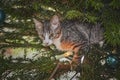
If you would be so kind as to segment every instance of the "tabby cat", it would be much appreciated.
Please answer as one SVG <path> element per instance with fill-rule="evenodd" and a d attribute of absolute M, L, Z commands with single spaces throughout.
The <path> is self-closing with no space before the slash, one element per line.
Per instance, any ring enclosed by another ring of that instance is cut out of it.
<path fill-rule="evenodd" d="M 103 29 L 102 29 L 100 24 L 92 25 L 86 23 L 82 23 L 78 21 L 72 20 L 67 21 L 63 21 L 61 22 L 59 17 L 56 15 L 54 15 L 50 20 L 50 21 L 41 22 L 34 18 L 33 20 L 35 24 L 35 27 L 37 31 L 40 38 L 41 39 L 42 39 L 44 46 L 51 46 L 49 45 L 54 44 L 58 50 L 65 51 L 70 51 L 74 52 L 73 61 L 78 57 L 78 52 L 86 47 L 91 45 L 94 44 L 101 42 L 103 39 Z"/>

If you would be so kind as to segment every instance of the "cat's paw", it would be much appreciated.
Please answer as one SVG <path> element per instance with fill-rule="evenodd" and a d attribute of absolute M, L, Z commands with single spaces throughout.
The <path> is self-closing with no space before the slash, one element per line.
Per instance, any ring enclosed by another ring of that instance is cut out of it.
<path fill-rule="evenodd" d="M 72 63 L 79 64 L 80 62 L 80 56 L 76 55 L 74 55 L 72 61 Z"/>

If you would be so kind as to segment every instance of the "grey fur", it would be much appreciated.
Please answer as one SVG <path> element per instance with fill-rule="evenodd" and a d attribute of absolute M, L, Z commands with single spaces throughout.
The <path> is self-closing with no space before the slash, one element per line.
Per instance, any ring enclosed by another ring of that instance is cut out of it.
<path fill-rule="evenodd" d="M 77 43 L 81 43 L 82 44 L 83 42 L 84 46 L 87 45 L 96 44 L 103 40 L 103 29 L 99 23 L 95 25 L 91 25 L 87 23 L 82 23 L 78 21 L 66 21 L 61 24 L 62 28 L 62 32 L 63 36 L 62 36 L 61 40 L 66 40 L 67 39 L 69 41 Z"/>
<path fill-rule="evenodd" d="M 43 23 L 42 24 L 42 26 L 40 30 L 37 25 L 36 28 L 36 29 L 38 33 L 40 38 L 42 39 L 41 36 L 42 35 L 44 36 L 45 33 L 49 33 L 50 40 L 51 38 L 53 41 L 54 37 L 55 36 L 56 36 L 59 30 L 60 31 L 61 29 L 61 33 L 62 35 L 60 40 L 62 41 L 60 42 L 65 41 L 72 42 L 77 44 L 81 44 L 84 47 L 89 45 L 98 43 L 103 40 L 103 29 L 99 23 L 95 25 L 91 25 L 87 23 L 82 23 L 78 21 L 62 21 L 61 24 L 57 16 L 54 17 L 54 18 L 49 21 L 47 21 Z M 57 23 L 57 28 L 54 28 L 52 25 L 52 23 Z M 39 22 L 35 20 L 34 19 L 35 24 L 40 23 L 42 22 L 40 22 Z M 53 34 L 53 36 L 50 35 Z M 55 17 L 55 21 L 54 19 Z"/>

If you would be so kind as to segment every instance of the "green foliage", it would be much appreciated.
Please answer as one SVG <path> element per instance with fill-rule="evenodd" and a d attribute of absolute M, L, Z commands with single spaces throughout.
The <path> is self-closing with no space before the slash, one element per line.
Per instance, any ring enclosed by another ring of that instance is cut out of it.
<path fill-rule="evenodd" d="M 86 2 L 87 8 L 93 7 L 92 8 L 95 10 L 99 10 L 103 8 L 104 7 L 104 3 L 103 5 L 102 1 L 98 0 L 87 0 L 87 4 Z"/>
<path fill-rule="evenodd" d="M 116 28 L 117 24 L 119 24 L 120 20 L 120 16 L 119 12 L 120 4 L 119 0 L 106 1 L 96 0 L 87 0 L 83 1 L 71 0 L 63 0 L 61 1 L 57 0 L 49 1 L 51 0 L 40 1 L 42 0 L 33 1 L 25 0 L 27 1 L 21 0 L 17 1 L 7 0 L 1 0 L 0 3 L 0 7 L 4 10 L 7 15 L 6 21 L 8 23 L 1 25 L 2 29 L 6 26 L 8 28 L 13 28 L 17 29 L 13 32 L 2 32 L 2 37 L 1 41 L 6 43 L 9 44 L 11 43 L 11 46 L 15 45 L 17 40 L 17 45 L 15 46 L 21 46 L 24 44 L 20 45 L 18 44 L 25 43 L 28 45 L 32 44 L 28 42 L 24 39 L 22 39 L 22 37 L 27 35 L 27 36 L 31 35 L 35 36 L 33 43 L 38 40 L 38 38 L 33 24 L 32 19 L 33 16 L 38 17 L 41 19 L 49 19 L 52 15 L 56 14 L 60 14 L 64 15 L 62 17 L 66 19 L 79 19 L 83 22 L 84 21 L 92 23 L 97 23 L 95 22 L 101 21 L 105 27 L 109 26 L 112 27 Z M 110 29 L 106 28 L 105 37 L 105 40 L 112 45 L 119 45 L 120 43 L 120 42 L 118 42 L 119 35 L 120 34 L 116 33 L 120 31 L 113 31 L 114 35 L 115 33 L 114 40 L 112 35 L 110 38 L 109 30 Z M 7 45 L 3 44 L 5 45 L 3 46 L 9 46 Z M 115 28 L 114 30 L 116 30 Z M 14 38 L 14 40 L 12 39 Z M 24 46 L 26 46 L 25 44 Z M 13 36 L 14 34 L 14 37 Z M 11 41 L 13 42 L 10 42 Z"/>
<path fill-rule="evenodd" d="M 40 49 L 42 50 L 44 48 L 41 44 L 41 40 L 39 39 L 32 20 L 33 17 L 36 17 L 42 20 L 47 19 L 48 19 L 55 14 L 62 15 L 63 19 L 78 19 L 82 22 L 86 22 L 93 23 L 101 22 L 102 23 L 105 30 L 104 34 L 105 40 L 110 48 L 112 45 L 115 49 L 117 46 L 118 50 L 120 46 L 120 0 L 70 0 L 0 0 L 0 7 L 6 14 L 6 19 L 4 23 L 0 25 L 0 50 L 1 48 L 12 47 L 19 47 L 26 48 L 30 47 Z M 0 79 L 2 76 L 2 78 L 6 77 L 7 73 L 3 75 L 3 73 L 8 71 L 8 74 L 14 71 L 14 75 L 8 78 L 8 80 L 15 80 L 19 77 L 23 78 L 21 79 L 23 80 L 27 80 L 25 79 L 31 80 L 36 79 L 34 80 L 43 79 L 41 80 L 48 78 L 50 75 L 51 70 L 56 65 L 51 61 L 47 61 L 50 60 L 50 57 L 41 57 L 41 59 L 34 61 L 23 59 L 16 59 L 17 62 L 12 62 L 12 59 L 4 59 L 0 57 Z M 104 80 L 100 78 L 100 72 L 105 70 L 104 69 L 104 68 L 99 65 L 98 64 L 98 60 L 100 59 L 101 55 L 96 56 L 97 52 L 93 50 L 95 52 L 90 52 L 92 53 L 87 55 L 91 62 L 92 61 L 90 64 L 87 64 L 83 65 L 84 73 L 82 77 L 81 76 L 82 80 Z M 115 77 L 119 77 L 117 78 L 120 79 L 119 75 L 119 69 L 117 73 L 116 71 Z M 22 63 L 22 61 L 27 61 L 30 63 Z M 31 76 L 32 73 L 35 76 Z M 49 53 L 52 54 L 52 52 Z M 94 53 L 96 54 L 91 54 Z M 33 70 L 32 72 L 30 71 Z"/>
<path fill-rule="evenodd" d="M 105 50 L 104 48 L 104 50 L 99 48 L 100 47 L 96 46 L 94 47 L 93 45 L 93 47 L 86 56 L 85 59 L 84 64 L 81 65 L 82 69 L 80 80 L 106 80 L 113 77 L 113 76 L 119 80 L 120 78 L 120 77 L 116 75 L 120 75 L 120 73 L 117 73 L 120 71 L 120 67 L 115 68 L 117 69 L 107 68 L 110 67 L 105 64 L 103 65 L 100 63 L 103 62 L 103 64 L 106 58 L 107 55 L 108 57 L 108 55 Z M 102 60 L 104 61 L 101 61 Z"/>
<path fill-rule="evenodd" d="M 108 43 L 113 44 L 111 45 L 115 46 L 120 44 L 120 24 L 112 24 L 110 25 L 109 25 L 106 27 L 105 38 L 106 39 Z"/>
<path fill-rule="evenodd" d="M 96 23 L 98 19 L 98 17 L 94 16 L 89 13 L 85 15 L 87 17 L 83 19 L 85 20 L 84 21 L 91 23 Z"/>
<path fill-rule="evenodd" d="M 119 9 L 120 7 L 120 0 L 112 0 L 111 4 L 110 2 L 110 6 L 111 6 L 115 9 Z"/>
<path fill-rule="evenodd" d="M 78 19 L 82 17 L 84 15 L 79 11 L 75 10 L 71 10 L 67 12 L 65 17 L 68 19 Z"/>
<path fill-rule="evenodd" d="M 0 70 L 0 79 L 5 80 L 3 79 L 12 80 L 18 80 L 16 79 L 25 80 L 34 80 L 32 79 L 36 80 L 43 79 L 41 80 L 46 80 L 47 78 L 48 77 L 49 77 L 52 70 L 55 65 L 53 63 L 50 59 L 51 58 L 43 57 L 39 59 L 34 61 L 30 59 L 19 58 L 15 59 L 10 58 L 6 59 L 4 59 L 0 57 L 0 62 L 1 60 L 0 67 L 1 67 Z"/>
<path fill-rule="evenodd" d="M 114 46 L 120 45 L 120 22 L 119 24 L 120 20 L 120 14 L 119 13 L 120 11 L 116 10 L 117 11 L 112 11 L 115 9 L 112 9 L 108 8 L 110 9 L 105 9 L 102 15 L 103 25 L 104 23 L 105 29 L 105 38 L 108 44 L 110 44 Z M 111 13 L 113 14 L 110 14 Z"/>

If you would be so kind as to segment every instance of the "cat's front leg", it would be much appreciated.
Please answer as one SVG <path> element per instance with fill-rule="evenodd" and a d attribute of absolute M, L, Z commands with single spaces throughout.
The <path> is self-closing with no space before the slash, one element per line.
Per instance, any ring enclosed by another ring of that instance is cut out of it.
<path fill-rule="evenodd" d="M 73 57 L 72 62 L 76 64 L 79 64 L 80 60 L 79 52 L 80 48 L 81 47 L 78 47 L 74 49 L 74 53 Z"/>
<path fill-rule="evenodd" d="M 74 54 L 73 53 L 72 51 L 68 51 L 63 54 L 65 56 L 63 57 L 68 57 Z"/>

